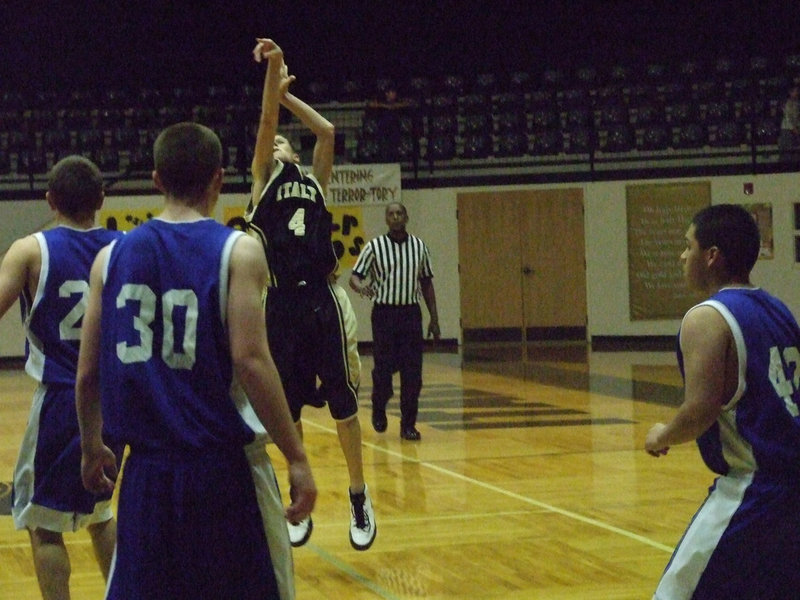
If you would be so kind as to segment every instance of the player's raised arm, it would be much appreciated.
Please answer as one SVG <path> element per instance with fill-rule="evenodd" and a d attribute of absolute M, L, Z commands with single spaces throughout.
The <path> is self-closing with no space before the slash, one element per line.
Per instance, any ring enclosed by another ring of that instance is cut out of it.
<path fill-rule="evenodd" d="M 266 38 L 257 38 L 257 43 L 253 51 L 254 59 L 258 62 L 267 61 L 267 66 L 262 96 L 261 111 L 256 137 L 253 157 L 251 165 L 251 172 L 253 180 L 252 198 L 254 203 L 258 202 L 264 187 L 269 179 L 274 163 L 273 152 L 275 136 L 277 132 L 281 93 L 280 89 L 281 75 L 283 64 L 283 52 L 275 42 Z"/>
<path fill-rule="evenodd" d="M 334 156 L 335 128 L 333 124 L 325 118 L 312 107 L 288 91 L 288 84 L 295 79 L 291 77 L 284 87 L 285 91 L 281 98 L 281 104 L 299 119 L 316 137 L 312 163 L 312 172 L 322 188 L 323 194 L 327 195 L 327 190 L 332 171 Z M 289 77 L 287 71 L 284 78 Z"/>

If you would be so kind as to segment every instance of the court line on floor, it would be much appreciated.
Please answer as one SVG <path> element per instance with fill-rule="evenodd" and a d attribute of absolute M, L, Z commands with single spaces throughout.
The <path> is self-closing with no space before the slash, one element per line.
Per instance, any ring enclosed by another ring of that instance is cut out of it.
<path fill-rule="evenodd" d="M 495 485 L 467 476 L 426 461 L 407 456 L 402 453 L 362 440 L 362 445 L 402 460 L 414 463 L 439 473 L 485 489 L 579 522 L 614 533 L 643 544 L 671 554 L 675 548 L 603 521 L 589 517 L 516 493 Z M 303 419 L 303 423 L 335 435 L 336 431 L 324 425 Z"/>
<path fill-rule="evenodd" d="M 369 589 L 385 600 L 401 600 L 401 598 L 393 594 L 360 573 L 348 564 L 335 556 L 316 545 L 310 542 L 303 546 L 314 552 L 321 558 L 363 586 Z"/>
<path fill-rule="evenodd" d="M 497 511 L 481 513 L 469 513 L 461 512 L 457 514 L 436 516 L 436 521 L 451 521 L 478 520 L 482 519 L 514 517 L 536 514 L 541 514 L 544 510 L 535 511 L 530 509 L 525 510 L 505 511 Z M 416 517 L 395 517 L 391 518 L 381 517 L 381 523 L 386 524 L 397 525 L 419 523 L 428 523 L 432 518 L 428 515 Z M 338 530 L 341 528 L 341 524 L 333 523 L 318 523 L 314 521 L 314 531 L 323 529 Z"/>

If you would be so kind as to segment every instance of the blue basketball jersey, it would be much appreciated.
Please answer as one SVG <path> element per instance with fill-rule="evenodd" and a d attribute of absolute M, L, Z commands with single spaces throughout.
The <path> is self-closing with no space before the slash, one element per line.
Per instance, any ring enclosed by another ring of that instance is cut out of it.
<path fill-rule="evenodd" d="M 697 441 L 704 461 L 711 470 L 720 474 L 758 472 L 766 477 L 800 482 L 800 329 L 789 309 L 779 300 L 761 289 L 726 288 L 699 305 L 713 306 L 724 317 L 732 332 L 736 347 L 739 367 L 739 385 L 735 395 L 724 405 L 722 415 Z M 683 356 L 678 348 L 678 361 L 683 375 Z"/>
<path fill-rule="evenodd" d="M 186 223 L 175 223 L 153 219 L 133 230 L 111 248 L 106 267 L 102 301 L 101 365 L 100 370 L 104 424 L 111 439 L 131 446 L 132 450 L 181 452 L 191 454 L 201 450 L 229 451 L 254 441 L 256 433 L 263 434 L 264 430 L 234 379 L 225 320 L 227 308 L 229 261 L 234 243 L 242 234 L 209 219 Z"/>
<path fill-rule="evenodd" d="M 38 286 L 32 299 L 26 292 L 22 294 L 20 300 L 26 332 L 26 371 L 35 380 L 44 384 L 61 384 L 74 386 L 79 347 L 80 329 L 86 308 L 89 276 L 93 261 L 100 249 L 124 235 L 122 233 L 101 228 L 82 230 L 59 226 L 33 235 L 39 244 L 41 255 L 41 268 Z"/>

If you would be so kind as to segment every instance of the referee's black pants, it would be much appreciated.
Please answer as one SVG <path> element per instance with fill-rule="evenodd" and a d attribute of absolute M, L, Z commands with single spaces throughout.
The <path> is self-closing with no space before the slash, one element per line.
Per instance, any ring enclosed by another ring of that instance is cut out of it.
<path fill-rule="evenodd" d="M 419 397 L 422 385 L 422 366 L 423 344 L 422 316 L 419 304 L 399 306 L 374 304 L 371 315 L 374 367 L 372 373 L 373 385 L 372 398 L 373 410 L 385 411 L 388 401 L 393 395 L 392 377 L 394 372 L 400 371 L 400 393 L 401 427 L 415 426 L 417 418 Z"/>

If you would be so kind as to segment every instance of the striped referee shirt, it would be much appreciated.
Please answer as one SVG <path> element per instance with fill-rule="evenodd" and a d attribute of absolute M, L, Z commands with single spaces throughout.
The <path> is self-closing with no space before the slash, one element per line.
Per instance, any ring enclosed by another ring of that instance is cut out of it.
<path fill-rule="evenodd" d="M 362 278 L 371 278 L 370 286 L 376 291 L 373 300 L 376 304 L 394 305 L 394 306 L 418 304 L 421 296 L 420 279 L 433 277 L 428 248 L 420 238 L 409 234 L 404 241 L 395 241 L 387 233 L 369 241 L 364 247 L 353 269 L 353 273 Z"/>

